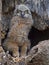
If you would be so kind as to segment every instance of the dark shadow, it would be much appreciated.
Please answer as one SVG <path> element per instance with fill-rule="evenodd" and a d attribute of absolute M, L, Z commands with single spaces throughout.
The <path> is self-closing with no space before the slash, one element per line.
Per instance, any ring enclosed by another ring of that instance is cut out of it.
<path fill-rule="evenodd" d="M 31 42 L 31 47 L 32 47 L 38 44 L 38 42 L 45 40 L 48 40 L 49 38 L 49 28 L 43 31 L 40 31 L 33 27 L 32 27 L 29 33 L 28 37 Z"/>

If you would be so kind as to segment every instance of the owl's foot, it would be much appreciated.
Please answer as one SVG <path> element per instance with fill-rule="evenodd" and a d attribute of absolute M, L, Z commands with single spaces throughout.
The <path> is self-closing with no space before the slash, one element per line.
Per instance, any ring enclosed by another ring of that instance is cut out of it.
<path fill-rule="evenodd" d="M 13 61 L 15 62 L 19 62 L 24 61 L 24 63 L 27 56 L 23 56 L 21 57 L 15 57 L 17 58 L 12 57 Z"/>
<path fill-rule="evenodd" d="M 16 57 L 14 58 L 19 57 L 19 54 L 17 54 L 13 53 L 13 57 Z"/>
<path fill-rule="evenodd" d="M 16 48 L 14 48 L 12 52 L 13 52 L 13 57 L 16 57 L 14 58 L 19 57 L 19 49 L 17 45 Z"/>
<path fill-rule="evenodd" d="M 12 58 L 14 62 L 18 62 L 22 60 L 21 59 L 20 57 L 13 58 L 15 57 Z"/>

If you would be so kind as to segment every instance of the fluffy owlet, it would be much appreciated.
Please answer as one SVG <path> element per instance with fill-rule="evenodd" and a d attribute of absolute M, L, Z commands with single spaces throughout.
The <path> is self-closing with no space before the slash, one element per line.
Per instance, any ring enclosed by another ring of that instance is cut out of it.
<path fill-rule="evenodd" d="M 16 15 L 12 18 L 9 32 L 6 40 L 3 45 L 5 49 L 11 51 L 14 57 L 25 56 L 26 56 L 27 52 L 27 51 L 30 47 L 31 44 L 29 39 L 28 38 L 28 34 L 32 25 L 33 25 L 33 22 L 30 10 L 29 9 L 26 5 L 21 4 L 19 5 L 15 8 L 14 15 Z M 20 52 L 19 50 L 20 48 Z"/>

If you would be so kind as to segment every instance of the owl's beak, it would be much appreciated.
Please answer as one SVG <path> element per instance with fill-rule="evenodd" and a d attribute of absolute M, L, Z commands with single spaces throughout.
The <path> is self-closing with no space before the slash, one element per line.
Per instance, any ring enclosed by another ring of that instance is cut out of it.
<path fill-rule="evenodd" d="M 24 17 L 24 12 L 22 12 L 21 15 L 21 17 Z"/>

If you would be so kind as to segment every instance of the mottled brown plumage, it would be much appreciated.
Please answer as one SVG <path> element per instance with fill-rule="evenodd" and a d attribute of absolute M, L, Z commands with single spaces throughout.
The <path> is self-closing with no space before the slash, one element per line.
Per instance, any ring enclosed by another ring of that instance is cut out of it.
<path fill-rule="evenodd" d="M 10 28 L 7 39 L 4 43 L 4 45 L 3 45 L 6 49 L 7 50 L 12 51 L 14 57 L 25 56 L 26 56 L 27 51 L 30 47 L 31 44 L 28 38 L 28 34 L 32 25 L 33 25 L 33 22 L 30 10 L 29 9 L 26 5 L 20 4 L 22 5 L 18 5 L 18 9 L 17 7 L 14 12 L 15 16 L 12 18 Z M 21 48 L 21 52 L 19 52 L 20 46 Z"/>

